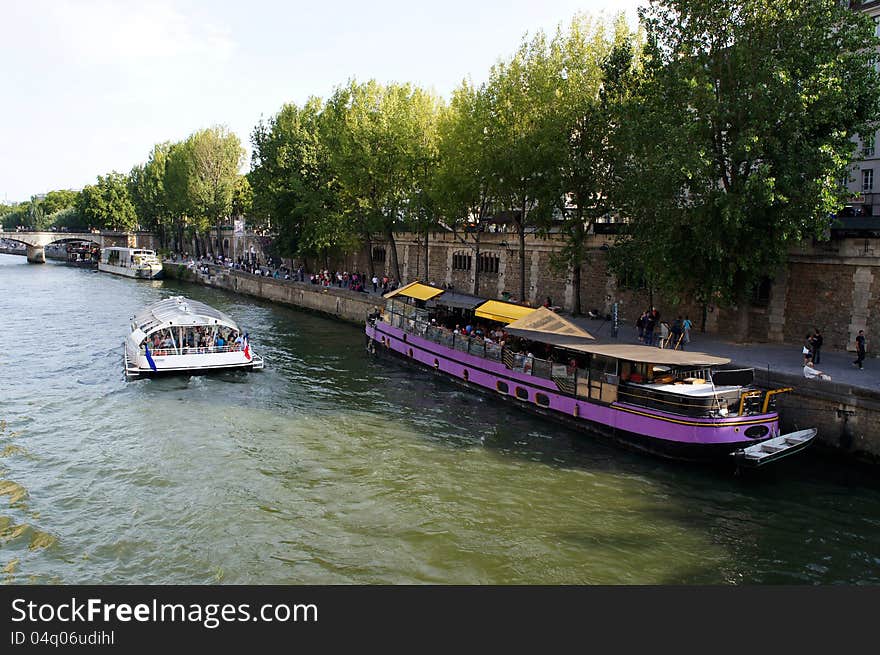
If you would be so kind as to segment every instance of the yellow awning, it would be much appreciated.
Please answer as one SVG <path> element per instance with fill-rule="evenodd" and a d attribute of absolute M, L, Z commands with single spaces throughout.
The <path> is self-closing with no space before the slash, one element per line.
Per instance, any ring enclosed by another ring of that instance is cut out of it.
<path fill-rule="evenodd" d="M 384 295 L 385 298 L 390 298 L 399 295 L 420 300 L 428 300 L 443 293 L 444 290 L 422 284 L 417 281 L 406 285 Z"/>
<path fill-rule="evenodd" d="M 489 300 L 478 307 L 475 312 L 475 316 L 504 323 L 510 323 L 526 316 L 535 311 L 535 308 L 526 307 L 500 301 Z"/>

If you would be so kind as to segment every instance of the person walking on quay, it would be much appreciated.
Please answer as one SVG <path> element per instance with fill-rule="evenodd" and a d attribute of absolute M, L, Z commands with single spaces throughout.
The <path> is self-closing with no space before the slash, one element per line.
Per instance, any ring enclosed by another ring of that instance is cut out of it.
<path fill-rule="evenodd" d="M 820 356 L 823 343 L 823 338 L 819 329 L 815 327 L 813 336 L 811 338 L 811 346 L 813 357 L 813 363 L 818 364 L 820 363 Z"/>
<path fill-rule="evenodd" d="M 856 337 L 857 359 L 852 364 L 857 365 L 859 370 L 863 370 L 863 363 L 866 353 L 866 339 L 864 334 L 864 330 L 859 330 L 858 336 Z"/>
<path fill-rule="evenodd" d="M 683 342 L 685 344 L 690 344 L 690 331 L 693 325 L 692 321 L 688 318 L 690 317 L 686 315 L 684 321 L 682 322 L 683 336 L 684 337 Z"/>

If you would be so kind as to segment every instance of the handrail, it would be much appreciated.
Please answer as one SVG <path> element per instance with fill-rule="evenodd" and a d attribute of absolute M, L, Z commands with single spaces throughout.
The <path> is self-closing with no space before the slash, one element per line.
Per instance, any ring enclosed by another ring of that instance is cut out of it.
<path fill-rule="evenodd" d="M 763 405 L 762 412 L 766 414 L 768 409 L 771 396 L 774 395 L 788 392 L 792 392 L 794 389 L 791 387 L 781 388 L 767 391 L 764 401 Z"/>
<path fill-rule="evenodd" d="M 244 350 L 234 344 L 230 346 L 192 347 L 184 347 L 180 353 L 177 348 L 161 348 L 151 351 L 151 355 L 158 356 L 183 355 L 200 354 L 213 354 L 227 352 L 236 352 Z"/>
<path fill-rule="evenodd" d="M 744 411 L 745 401 L 747 397 L 752 397 L 763 393 L 759 390 L 753 390 L 741 394 L 738 416 L 742 416 Z"/>

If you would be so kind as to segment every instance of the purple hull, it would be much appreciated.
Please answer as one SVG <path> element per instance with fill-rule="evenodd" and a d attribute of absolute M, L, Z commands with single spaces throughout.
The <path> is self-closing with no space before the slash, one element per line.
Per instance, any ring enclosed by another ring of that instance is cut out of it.
<path fill-rule="evenodd" d="M 595 402 L 561 392 L 553 381 L 508 369 L 502 362 L 471 355 L 417 336 L 382 322 L 366 326 L 366 335 L 374 340 L 376 349 L 384 349 L 460 380 L 483 388 L 525 406 L 558 416 L 585 428 L 622 438 L 642 448 L 687 459 L 713 458 L 779 435 L 778 414 L 774 412 L 755 416 L 737 416 L 722 418 L 702 418 L 678 415 L 621 402 L 605 403 Z M 744 432 L 753 426 L 765 426 L 767 430 L 761 438 L 751 439 Z"/>

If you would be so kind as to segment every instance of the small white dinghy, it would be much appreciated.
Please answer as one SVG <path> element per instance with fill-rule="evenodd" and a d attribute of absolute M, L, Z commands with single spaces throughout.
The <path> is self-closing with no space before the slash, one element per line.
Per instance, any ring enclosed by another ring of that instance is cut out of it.
<path fill-rule="evenodd" d="M 740 465 L 750 467 L 759 467 L 799 452 L 808 446 L 815 438 L 818 432 L 816 428 L 809 428 L 769 439 L 737 451 L 732 454 Z"/>

